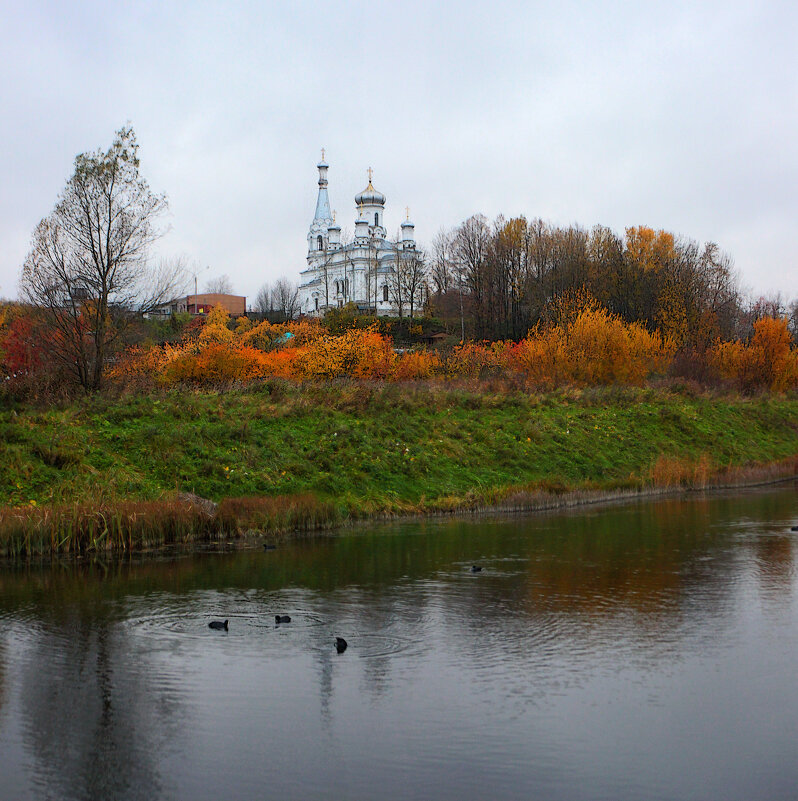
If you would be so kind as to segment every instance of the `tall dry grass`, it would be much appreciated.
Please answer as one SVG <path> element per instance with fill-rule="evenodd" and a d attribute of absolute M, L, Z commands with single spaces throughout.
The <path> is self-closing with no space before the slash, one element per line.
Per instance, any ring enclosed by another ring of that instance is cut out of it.
<path fill-rule="evenodd" d="M 136 502 L 105 503 L 98 506 L 72 505 L 45 507 L 0 508 L 0 554 L 8 556 L 24 556 L 49 553 L 81 553 L 99 551 L 130 551 L 175 544 L 234 537 L 253 529 L 267 533 L 280 533 L 297 530 L 306 531 L 330 525 L 340 519 L 334 504 L 320 501 L 311 494 L 292 496 L 226 499 L 216 507 L 209 502 L 197 503 L 185 499 Z"/>

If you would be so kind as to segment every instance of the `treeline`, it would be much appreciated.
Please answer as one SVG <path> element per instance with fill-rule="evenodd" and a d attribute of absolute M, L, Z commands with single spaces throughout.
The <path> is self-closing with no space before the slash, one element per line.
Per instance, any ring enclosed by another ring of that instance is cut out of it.
<path fill-rule="evenodd" d="M 623 237 L 603 225 L 588 230 L 578 226 L 558 227 L 539 219 L 498 217 L 491 225 L 483 215 L 472 216 L 452 231 L 441 231 L 434 240 L 427 260 L 435 313 L 446 319 L 452 331 L 460 326 L 466 337 L 491 340 L 520 339 L 539 323 L 556 322 L 562 307 L 562 298 L 585 292 L 624 321 L 639 323 L 672 339 L 680 350 L 704 351 L 718 340 L 751 339 L 754 323 L 763 317 L 788 317 L 793 335 L 798 334 L 798 301 L 789 306 L 778 297 L 753 301 L 744 296 L 730 257 L 713 242 L 703 244 L 644 226 L 628 227 Z"/>

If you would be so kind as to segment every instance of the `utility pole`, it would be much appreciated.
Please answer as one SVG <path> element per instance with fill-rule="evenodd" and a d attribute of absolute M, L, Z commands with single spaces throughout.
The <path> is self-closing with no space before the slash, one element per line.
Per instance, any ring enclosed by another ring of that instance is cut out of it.
<path fill-rule="evenodd" d="M 194 283 L 194 295 L 196 296 L 198 293 L 198 276 L 199 272 L 203 272 L 209 270 L 209 266 L 206 266 L 205 268 L 198 271 L 197 270 L 193 271 Z"/>

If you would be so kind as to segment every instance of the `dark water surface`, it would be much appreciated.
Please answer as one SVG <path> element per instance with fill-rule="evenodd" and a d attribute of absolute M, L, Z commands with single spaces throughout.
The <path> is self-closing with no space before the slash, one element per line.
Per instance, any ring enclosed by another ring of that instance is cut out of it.
<path fill-rule="evenodd" d="M 282 545 L 278 550 L 184 555 L 154 560 L 0 568 L 0 799 L 613 799 L 794 799 L 798 797 L 798 582 L 796 574 L 798 499 L 793 485 L 776 491 L 657 501 L 501 520 L 415 522 Z M 209 630 L 208 621 L 227 618 L 229 632 Z M 334 636 L 345 636 L 350 648 L 336 654 Z M 292 623 L 275 626 L 274 614 L 290 614 Z"/>

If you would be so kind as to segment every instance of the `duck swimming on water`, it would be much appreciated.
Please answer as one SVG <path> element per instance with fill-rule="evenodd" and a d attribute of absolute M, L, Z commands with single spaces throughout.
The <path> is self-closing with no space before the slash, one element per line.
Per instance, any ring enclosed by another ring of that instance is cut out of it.
<path fill-rule="evenodd" d="M 275 615 L 275 621 L 277 624 L 282 623 L 290 623 L 292 618 L 288 615 Z"/>
<path fill-rule="evenodd" d="M 212 621 L 208 624 L 211 629 L 228 631 L 228 619 L 223 621 Z"/>
<path fill-rule="evenodd" d="M 483 566 L 472 565 L 470 569 L 471 572 L 474 573 L 481 572 L 483 568 L 481 567 Z"/>
<path fill-rule="evenodd" d="M 348 646 L 348 644 L 344 638 L 340 637 L 335 637 L 335 645 L 336 649 L 339 654 L 344 652 Z"/>

